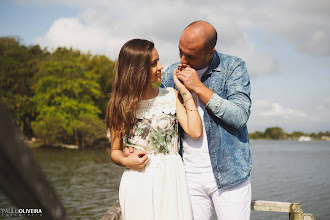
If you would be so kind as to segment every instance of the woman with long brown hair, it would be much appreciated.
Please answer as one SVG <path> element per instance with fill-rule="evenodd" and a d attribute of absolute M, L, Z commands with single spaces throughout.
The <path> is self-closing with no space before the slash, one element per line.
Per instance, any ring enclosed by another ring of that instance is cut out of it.
<path fill-rule="evenodd" d="M 118 59 L 115 79 L 111 96 L 107 109 L 106 122 L 111 134 L 111 158 L 116 164 L 128 168 L 124 172 L 120 183 L 119 198 L 122 211 L 122 219 L 127 220 L 159 220 L 163 219 L 180 220 L 192 220 L 192 214 L 191 207 L 182 160 L 178 153 L 179 147 L 178 122 L 187 135 L 198 139 L 202 134 L 202 123 L 190 91 L 178 80 L 176 75 L 181 70 L 175 70 L 173 74 L 175 83 L 181 94 L 173 88 L 158 88 L 151 85 L 161 81 L 161 71 L 163 67 L 159 62 L 158 52 L 151 41 L 140 39 L 134 39 L 125 43 L 121 49 Z M 122 150 L 126 146 L 134 147 L 134 152 L 125 158 Z"/>

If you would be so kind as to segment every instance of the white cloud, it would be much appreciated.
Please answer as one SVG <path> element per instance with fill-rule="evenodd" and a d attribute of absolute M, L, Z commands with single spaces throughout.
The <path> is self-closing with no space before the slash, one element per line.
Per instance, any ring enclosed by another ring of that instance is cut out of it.
<path fill-rule="evenodd" d="M 284 0 L 274 0 L 272 1 L 255 1 L 255 4 L 249 5 L 244 9 L 247 11 L 249 19 L 242 22 L 246 27 L 253 27 L 262 29 L 269 38 L 276 36 L 285 39 L 291 43 L 297 51 L 312 55 L 325 56 L 330 56 L 330 47 L 329 43 L 330 35 L 330 23 L 328 22 L 330 19 L 330 2 L 326 0 L 307 1 L 295 0 L 288 1 Z"/>
<path fill-rule="evenodd" d="M 248 125 L 250 132 L 253 132 L 257 130 L 262 131 L 269 127 L 274 127 L 278 126 L 283 128 L 287 132 L 293 129 L 294 130 L 299 129 L 299 127 L 294 128 L 294 126 L 298 126 L 297 122 L 306 120 L 306 113 L 291 107 L 283 106 L 281 104 L 272 102 L 267 100 L 254 100 L 251 110 L 251 115 L 249 120 Z"/>
<path fill-rule="evenodd" d="M 75 18 L 63 18 L 55 21 L 50 28 L 44 37 L 37 38 L 35 42 L 41 45 L 41 46 L 46 47 L 53 49 L 57 47 L 71 47 L 74 49 L 78 49 L 84 52 L 90 52 L 94 54 L 106 54 L 115 60 L 119 50 L 119 46 L 123 41 L 116 39 L 112 38 L 112 33 L 108 29 L 104 29 L 104 27 L 97 24 L 83 23 L 81 19 Z"/>
<path fill-rule="evenodd" d="M 313 102 L 306 100 L 296 100 L 289 105 L 286 105 L 270 101 L 272 100 L 254 100 L 252 106 L 251 111 L 251 115 L 248 124 L 250 131 L 253 132 L 257 130 L 264 131 L 267 127 L 271 127 L 278 126 L 283 128 L 287 132 L 297 131 L 297 130 L 309 132 L 314 132 L 325 131 L 330 129 L 330 98 L 322 98 L 317 100 L 318 104 L 315 106 Z M 301 102 L 306 103 L 302 106 L 306 106 L 303 110 L 297 107 L 303 104 Z"/>
<path fill-rule="evenodd" d="M 228 30 L 229 25 L 223 26 L 225 24 L 230 24 L 233 28 L 238 27 L 240 31 L 230 39 L 223 39 L 225 44 L 232 41 L 234 47 L 243 38 L 245 29 L 254 28 L 261 29 L 270 39 L 274 36 L 282 37 L 291 43 L 298 51 L 313 55 L 326 56 L 330 56 L 330 47 L 329 43 L 330 35 L 330 1 L 326 0 L 317 0 L 313 1 L 301 0 L 272 0 L 268 1 L 254 0 L 249 1 L 239 0 L 234 1 L 224 0 L 220 1 L 216 0 L 192 1 L 160 1 L 152 2 L 143 0 L 139 1 L 128 0 L 124 1 L 94 0 L 74 0 L 70 1 L 62 0 L 17 0 L 15 1 L 25 5 L 34 4 L 38 4 L 43 6 L 50 5 L 63 5 L 75 8 L 79 8 L 83 11 L 90 9 L 96 10 L 94 21 L 104 18 L 105 24 L 113 22 L 119 26 L 126 25 L 133 31 L 154 32 L 153 28 L 158 25 L 164 28 L 158 33 L 165 33 L 160 36 L 167 38 L 168 34 L 182 30 L 182 25 L 185 26 L 189 22 L 196 19 L 205 19 L 221 24 L 220 28 L 225 27 L 224 32 L 224 36 L 231 30 Z M 273 67 L 265 64 L 265 70 L 260 72 L 267 72 L 271 71 Z M 249 55 L 260 57 L 260 53 L 253 52 Z M 267 62 L 272 61 L 269 57 Z"/>
<path fill-rule="evenodd" d="M 299 110 L 294 109 L 290 107 L 282 106 L 281 104 L 277 103 L 273 103 L 269 101 L 265 100 L 257 100 L 253 102 L 252 110 L 252 116 L 254 117 L 258 117 L 263 118 L 263 121 L 266 117 L 269 121 L 277 122 L 287 120 L 300 120 L 305 118 L 307 114 Z"/>
<path fill-rule="evenodd" d="M 71 47 L 85 51 L 90 51 L 93 53 L 103 53 L 107 55 L 112 59 L 116 59 L 120 48 L 126 41 L 132 38 L 144 38 L 153 40 L 158 48 L 163 65 L 166 67 L 174 62 L 179 61 L 177 45 L 180 35 L 185 27 L 192 21 L 201 19 L 210 21 L 215 26 L 219 33 L 219 39 L 217 48 L 223 52 L 231 54 L 243 58 L 246 62 L 251 76 L 268 74 L 274 71 L 275 62 L 272 57 L 256 50 L 254 43 L 250 42 L 244 29 L 240 27 L 230 15 L 230 11 L 235 9 L 229 8 L 229 12 L 219 13 L 208 13 L 214 8 L 210 5 L 206 5 L 200 9 L 200 3 L 184 4 L 184 1 L 171 4 L 167 2 L 158 2 L 153 4 L 148 1 L 142 1 L 138 2 L 128 1 L 124 3 L 100 1 L 92 2 L 87 0 L 81 2 L 79 6 L 84 5 L 81 14 L 74 18 L 62 18 L 55 21 L 51 26 L 46 35 L 39 38 L 35 41 L 43 46 L 53 47 L 62 46 Z M 70 6 L 77 3 L 71 1 Z M 64 4 L 61 0 L 57 4 Z"/>

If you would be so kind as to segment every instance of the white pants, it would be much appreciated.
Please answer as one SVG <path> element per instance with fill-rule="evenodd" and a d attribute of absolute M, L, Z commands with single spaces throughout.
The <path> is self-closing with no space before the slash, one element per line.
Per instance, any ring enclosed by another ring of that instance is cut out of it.
<path fill-rule="evenodd" d="M 236 186 L 230 188 L 218 190 L 213 173 L 190 173 L 186 172 L 187 181 L 192 205 L 194 220 L 212 220 L 212 212 L 214 208 L 216 213 L 218 220 L 250 220 L 251 204 L 251 187 L 250 178 L 244 182 Z"/>

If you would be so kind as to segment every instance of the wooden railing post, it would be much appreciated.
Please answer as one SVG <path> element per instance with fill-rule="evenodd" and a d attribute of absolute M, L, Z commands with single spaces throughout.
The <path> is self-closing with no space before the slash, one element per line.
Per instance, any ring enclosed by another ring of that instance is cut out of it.
<path fill-rule="evenodd" d="M 301 207 L 299 203 L 293 203 L 290 209 L 291 209 L 289 215 L 289 220 L 304 220 L 304 214 Z"/>

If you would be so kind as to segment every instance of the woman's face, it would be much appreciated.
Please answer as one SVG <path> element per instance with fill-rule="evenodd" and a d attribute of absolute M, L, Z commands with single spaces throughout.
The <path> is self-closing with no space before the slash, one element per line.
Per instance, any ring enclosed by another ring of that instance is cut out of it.
<path fill-rule="evenodd" d="M 151 64 L 149 74 L 149 83 L 157 83 L 161 82 L 161 71 L 163 68 L 159 61 L 159 57 L 158 52 L 156 48 L 153 48 L 153 49 L 151 53 Z"/>

